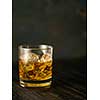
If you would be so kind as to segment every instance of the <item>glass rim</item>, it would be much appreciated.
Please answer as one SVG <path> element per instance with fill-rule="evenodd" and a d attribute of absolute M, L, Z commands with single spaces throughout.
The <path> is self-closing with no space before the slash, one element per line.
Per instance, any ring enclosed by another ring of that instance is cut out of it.
<path fill-rule="evenodd" d="M 17 47 L 20 49 L 29 50 L 42 50 L 53 49 L 53 46 L 51 45 L 46 44 L 34 45 L 23 44 Z"/>

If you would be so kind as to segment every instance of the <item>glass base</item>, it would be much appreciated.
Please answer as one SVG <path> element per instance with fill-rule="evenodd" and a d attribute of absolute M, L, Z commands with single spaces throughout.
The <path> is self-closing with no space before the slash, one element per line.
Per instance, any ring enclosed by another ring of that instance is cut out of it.
<path fill-rule="evenodd" d="M 28 81 L 24 81 L 20 80 L 20 86 L 25 87 L 41 87 L 50 88 L 52 81 L 50 80 L 46 82 L 47 81 L 40 81 L 42 82 L 34 81 L 36 82 L 32 81 L 33 82 Z"/>

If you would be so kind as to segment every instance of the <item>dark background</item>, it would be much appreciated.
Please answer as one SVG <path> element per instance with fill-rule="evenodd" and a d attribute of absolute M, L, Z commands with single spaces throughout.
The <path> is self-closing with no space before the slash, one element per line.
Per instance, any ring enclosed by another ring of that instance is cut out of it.
<path fill-rule="evenodd" d="M 86 0 L 13 0 L 13 20 L 13 34 L 12 32 L 13 38 L 13 48 L 12 46 L 13 52 L 13 60 L 12 58 L 13 66 L 12 76 L 13 78 L 12 82 L 13 87 L 12 85 L 13 100 L 47 100 L 48 98 L 51 100 L 86 100 L 87 98 L 87 49 L 86 51 L 87 45 L 87 7 Z M 34 44 L 32 45 L 41 44 L 48 44 L 53 45 L 54 49 L 53 71 L 53 82 L 52 86 L 48 91 L 44 92 L 39 90 L 24 88 L 20 87 L 19 83 L 18 72 L 18 46 L 21 44 L 25 44 L 23 43 Z"/>
<path fill-rule="evenodd" d="M 25 43 L 40 44 L 49 44 L 54 46 L 54 58 L 57 59 L 66 59 L 81 58 L 86 56 L 86 13 L 86 0 L 13 0 L 13 43 L 13 62 L 16 62 L 18 57 L 18 49 L 17 49 L 19 45 Z"/>

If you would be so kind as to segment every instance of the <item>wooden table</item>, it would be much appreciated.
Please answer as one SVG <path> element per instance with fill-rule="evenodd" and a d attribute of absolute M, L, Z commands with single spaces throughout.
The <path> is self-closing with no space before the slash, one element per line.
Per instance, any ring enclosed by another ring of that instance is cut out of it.
<path fill-rule="evenodd" d="M 18 78 L 18 69 L 17 64 L 13 63 L 13 82 L 12 87 L 13 85 L 12 94 L 13 100 L 86 100 L 87 98 L 87 76 L 86 71 L 87 73 L 86 57 L 82 57 L 84 58 L 75 59 L 65 60 L 54 60 L 53 73 L 53 82 L 51 88 L 47 89 L 41 88 L 24 88 L 19 85 Z"/>

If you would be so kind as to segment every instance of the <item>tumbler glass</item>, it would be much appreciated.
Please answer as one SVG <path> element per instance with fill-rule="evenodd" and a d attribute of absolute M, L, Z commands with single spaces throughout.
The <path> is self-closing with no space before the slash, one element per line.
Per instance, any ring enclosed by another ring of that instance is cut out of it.
<path fill-rule="evenodd" d="M 20 85 L 23 87 L 50 87 L 52 82 L 52 68 L 53 56 L 52 58 L 53 54 L 53 47 L 49 45 L 40 45 L 36 46 L 24 45 L 20 45 L 19 48 L 19 75 Z"/>

